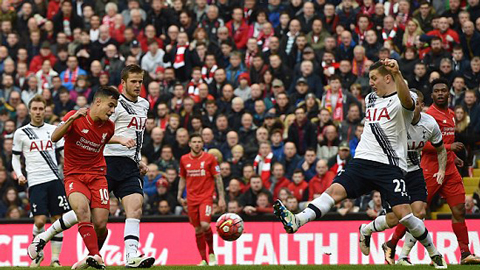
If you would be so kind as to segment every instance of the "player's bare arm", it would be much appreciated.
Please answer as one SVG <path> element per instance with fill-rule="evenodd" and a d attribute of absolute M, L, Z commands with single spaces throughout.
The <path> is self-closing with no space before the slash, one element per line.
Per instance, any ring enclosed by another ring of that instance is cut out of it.
<path fill-rule="evenodd" d="M 219 197 L 218 204 L 218 205 L 223 212 L 226 208 L 225 195 L 223 181 L 221 175 L 216 175 L 218 176 L 215 176 L 216 187 L 217 187 Z"/>
<path fill-rule="evenodd" d="M 72 124 L 78 118 L 86 116 L 87 112 L 87 108 L 82 108 L 77 111 L 71 116 L 62 124 L 57 127 L 53 133 L 51 137 L 52 142 L 57 142 L 65 135 Z"/>
<path fill-rule="evenodd" d="M 16 174 L 18 183 L 22 186 L 26 184 L 27 183 L 27 179 L 26 178 L 23 174 L 21 170 L 21 166 L 20 155 L 18 154 L 13 154 L 12 157 L 12 164 L 15 174 Z"/>
<path fill-rule="evenodd" d="M 186 179 L 184 177 L 180 177 L 178 189 L 177 199 L 180 204 L 184 207 L 185 207 L 187 203 L 185 199 L 182 198 L 182 195 L 186 185 Z"/>
<path fill-rule="evenodd" d="M 398 96 L 403 107 L 408 108 L 414 108 L 415 105 L 410 93 L 408 86 L 399 69 L 399 66 L 397 61 L 393 59 L 386 59 L 382 61 L 386 67 L 386 69 L 390 71 L 391 72 L 395 82 L 395 84 L 397 91 Z"/>
<path fill-rule="evenodd" d="M 437 152 L 437 156 L 439 165 L 439 169 L 437 173 L 435 173 L 433 177 L 436 177 L 437 181 L 437 183 L 441 185 L 443 182 L 445 175 L 446 166 L 447 162 L 447 152 L 443 144 L 437 147 L 436 148 Z"/>
<path fill-rule="evenodd" d="M 128 148 L 131 148 L 136 146 L 136 143 L 134 139 L 130 138 L 128 138 L 120 136 L 112 136 L 112 137 L 108 143 L 111 144 L 120 144 Z"/>

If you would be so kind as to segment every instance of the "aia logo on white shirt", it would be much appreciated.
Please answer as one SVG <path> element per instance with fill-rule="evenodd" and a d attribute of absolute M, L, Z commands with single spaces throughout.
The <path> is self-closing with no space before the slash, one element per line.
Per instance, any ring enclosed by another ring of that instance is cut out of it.
<path fill-rule="evenodd" d="M 85 134 L 86 134 L 90 131 L 87 129 L 83 129 L 81 132 Z"/>

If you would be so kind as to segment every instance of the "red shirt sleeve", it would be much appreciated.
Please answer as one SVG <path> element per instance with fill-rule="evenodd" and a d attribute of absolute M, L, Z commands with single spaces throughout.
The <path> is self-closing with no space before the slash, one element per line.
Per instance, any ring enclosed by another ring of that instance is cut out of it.
<path fill-rule="evenodd" d="M 76 110 L 72 110 L 68 112 L 62 119 L 62 121 L 67 121 L 70 117 L 76 113 Z"/>
<path fill-rule="evenodd" d="M 220 174 L 220 169 L 218 163 L 216 159 L 213 155 L 210 155 L 211 162 L 210 173 L 213 175 L 211 176 L 216 176 Z"/>

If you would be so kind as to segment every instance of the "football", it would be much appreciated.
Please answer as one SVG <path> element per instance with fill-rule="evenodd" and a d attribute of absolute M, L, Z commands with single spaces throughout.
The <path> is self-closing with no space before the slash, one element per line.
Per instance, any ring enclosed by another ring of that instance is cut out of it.
<path fill-rule="evenodd" d="M 226 213 L 219 217 L 216 224 L 217 232 L 222 239 L 226 241 L 234 241 L 238 239 L 242 234 L 244 229 L 244 225 L 243 220 L 239 215 L 232 213 Z"/>

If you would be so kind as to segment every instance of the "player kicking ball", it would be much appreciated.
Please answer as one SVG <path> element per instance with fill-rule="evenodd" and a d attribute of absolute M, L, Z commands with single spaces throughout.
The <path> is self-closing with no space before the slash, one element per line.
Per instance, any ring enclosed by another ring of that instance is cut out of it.
<path fill-rule="evenodd" d="M 129 65 L 122 70 L 121 75 L 123 88 L 124 90 L 118 101 L 119 105 L 116 108 L 114 113 L 109 119 L 115 123 L 115 135 L 130 138 L 135 138 L 136 144 L 135 148 L 130 148 L 120 145 L 110 144 L 105 147 L 104 153 L 107 166 L 107 176 L 109 190 L 120 200 L 125 210 L 126 218 L 125 222 L 124 237 L 126 253 L 126 266 L 130 268 L 147 268 L 152 266 L 155 262 L 155 258 L 147 256 L 138 256 L 137 253 L 139 244 L 140 228 L 140 219 L 142 215 L 143 199 L 143 175 L 147 172 L 148 168 L 141 160 L 141 151 L 143 140 L 143 136 L 149 108 L 149 102 L 145 99 L 139 97 L 143 79 L 144 72 L 140 66 L 136 65 Z"/>
<path fill-rule="evenodd" d="M 29 198 L 34 219 L 33 234 L 34 239 L 39 234 L 45 231 L 44 226 L 49 215 L 52 223 L 61 217 L 62 214 L 70 209 L 68 202 L 66 198 L 63 183 L 58 171 L 58 165 L 56 157 L 56 152 L 60 152 L 63 156 L 63 139 L 54 144 L 51 139 L 51 135 L 54 131 L 56 126 L 44 123 L 44 118 L 46 102 L 42 96 L 38 95 L 31 99 L 28 105 L 31 121 L 29 124 L 18 129 L 14 134 L 14 139 L 12 165 L 17 176 L 20 185 L 25 185 L 28 181 L 29 194 Z M 61 266 L 59 260 L 59 255 L 62 247 L 63 239 L 63 233 L 54 234 L 51 245 L 52 255 L 50 266 L 57 267 Z M 27 175 L 28 179 L 23 175 L 22 171 L 20 158 L 22 154 L 25 158 Z M 44 259 L 43 254 L 32 261 L 30 267 L 38 267 Z"/>
<path fill-rule="evenodd" d="M 356 151 L 355 157 L 346 169 L 337 175 L 332 185 L 319 197 L 313 200 L 304 211 L 296 215 L 292 213 L 278 200 L 274 203 L 274 213 L 282 222 L 286 231 L 294 234 L 301 226 L 326 214 L 333 206 L 346 198 L 357 198 L 373 190 L 377 190 L 381 192 L 387 203 L 392 206 L 393 213 L 412 235 L 424 245 L 437 269 L 443 269 L 447 268 L 444 258 L 437 250 L 422 220 L 413 216 L 403 174 L 407 169 L 407 129 L 412 120 L 415 107 L 416 95 L 411 95 L 407 85 L 399 69 L 398 62 L 389 58 L 375 63 L 371 66 L 369 71 L 370 85 L 374 91 L 365 97 L 366 108 L 365 128 Z M 362 233 L 361 242 L 365 241 Z"/>
<path fill-rule="evenodd" d="M 202 259 L 199 266 L 213 265 L 217 265 L 213 247 L 213 234 L 210 226 L 212 213 L 213 197 L 215 193 L 215 184 L 218 191 L 218 206 L 223 212 L 226 206 L 224 192 L 223 182 L 220 173 L 219 167 L 214 156 L 203 151 L 204 143 L 202 137 L 198 134 L 193 134 L 189 141 L 190 153 L 181 157 L 179 166 L 180 172 L 180 179 L 177 199 L 184 208 L 188 208 L 189 221 L 195 229 L 195 233 L 197 246 Z M 183 200 L 182 196 L 186 186 L 187 192 L 187 198 Z M 208 245 L 209 251 L 209 260 L 207 264 L 206 245 Z"/>
<path fill-rule="evenodd" d="M 457 238 L 461 254 L 460 264 L 480 264 L 480 257 L 472 254 L 469 248 L 469 239 L 467 226 L 465 220 L 465 189 L 463 184 L 463 180 L 456 167 L 457 161 L 463 165 L 461 160 L 457 158 L 454 152 L 463 149 L 463 144 L 455 142 L 455 124 L 454 120 L 455 116 L 454 112 L 448 108 L 449 88 L 448 81 L 441 79 L 437 79 L 432 82 L 432 93 L 433 105 L 425 112 L 434 119 L 440 128 L 447 151 L 447 158 L 446 173 L 444 181 L 436 181 L 434 173 L 437 169 L 439 165 L 440 159 L 435 155 L 435 151 L 431 145 L 427 143 L 424 148 L 421 163 L 424 172 L 428 194 L 426 203 L 430 204 L 434 196 L 438 193 L 446 200 L 452 212 L 452 228 Z M 385 246 L 392 250 L 386 254 L 392 254 L 395 249 L 397 242 L 402 238 L 407 230 L 401 226 L 397 226 L 391 240 L 387 242 Z M 408 262 L 408 255 L 416 242 L 413 238 L 412 241 L 405 241 L 399 259 L 400 263 Z M 409 237 L 407 233 L 406 240 Z"/>
<path fill-rule="evenodd" d="M 418 218 L 423 220 L 426 214 L 427 198 L 427 191 L 422 168 L 420 168 L 420 157 L 423 148 L 429 141 L 435 149 L 438 159 L 438 170 L 434 175 L 437 183 L 442 183 L 444 179 L 447 160 L 447 153 L 442 140 L 442 134 L 438 125 L 434 118 L 427 114 L 422 112 L 424 99 L 423 94 L 419 91 L 415 91 L 418 97 L 416 103 L 413 120 L 408 128 L 408 138 L 407 173 L 405 177 L 405 182 L 410 199 L 413 214 Z M 361 252 L 365 255 L 369 255 L 370 251 L 370 240 L 372 232 L 380 232 L 393 227 L 399 223 L 399 221 L 388 205 L 386 205 L 387 215 L 381 215 L 368 224 L 360 225 L 361 237 L 365 240 L 360 243 Z M 382 247 L 385 253 L 385 259 L 387 263 L 391 265 L 395 264 L 395 248 L 385 242 Z M 412 265 L 407 257 L 401 257 L 396 264 L 403 265 Z M 404 242 L 415 241 L 415 238 L 409 233 Z M 404 228 L 406 228 L 402 225 L 398 225 Z"/>
<path fill-rule="evenodd" d="M 107 181 L 105 177 L 106 171 L 106 164 L 103 154 L 103 150 L 106 143 L 119 143 L 128 147 L 135 147 L 135 140 L 126 138 L 114 136 L 114 123 L 108 119 L 114 112 L 120 95 L 115 87 L 108 86 L 100 88 L 94 96 L 94 100 L 89 110 L 84 108 L 67 113 L 64 117 L 62 122 L 55 130 L 51 138 L 54 143 L 65 137 L 65 165 L 64 169 L 66 194 L 78 221 L 78 229 L 89 252 L 87 257 L 73 265 L 71 269 L 82 269 L 89 266 L 99 269 L 104 269 L 105 265 L 99 253 L 99 247 L 104 243 L 99 243 L 97 235 L 105 235 L 107 230 L 106 226 L 109 212 L 109 197 Z"/>

